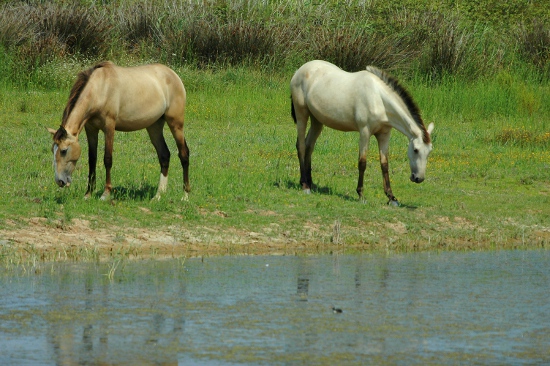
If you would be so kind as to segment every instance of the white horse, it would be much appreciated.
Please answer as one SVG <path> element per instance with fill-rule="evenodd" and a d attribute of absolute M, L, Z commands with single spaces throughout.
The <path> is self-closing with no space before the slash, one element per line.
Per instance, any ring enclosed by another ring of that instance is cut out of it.
<path fill-rule="evenodd" d="M 328 62 L 316 60 L 305 64 L 297 70 L 291 80 L 292 115 L 297 127 L 297 141 L 296 145 L 300 166 L 300 182 L 304 191 L 309 194 L 312 186 L 311 167 L 311 156 L 317 139 L 325 126 L 342 131 L 358 131 L 360 135 L 359 158 L 358 166 L 359 174 L 357 189 L 360 198 L 363 198 L 363 184 L 368 146 L 371 135 L 376 136 L 379 146 L 380 160 L 385 194 L 389 199 L 388 204 L 399 205 L 390 187 L 388 160 L 389 141 L 392 127 L 403 133 L 409 140 L 408 154 L 411 171 L 410 181 L 420 183 L 424 180 L 428 156 L 432 149 L 431 136 L 434 126 L 432 122 L 426 129 L 420 115 L 419 110 L 409 93 L 393 78 L 384 72 L 369 65 L 364 72 L 349 73 Z M 306 137 L 307 120 L 311 118 L 311 126 Z"/>

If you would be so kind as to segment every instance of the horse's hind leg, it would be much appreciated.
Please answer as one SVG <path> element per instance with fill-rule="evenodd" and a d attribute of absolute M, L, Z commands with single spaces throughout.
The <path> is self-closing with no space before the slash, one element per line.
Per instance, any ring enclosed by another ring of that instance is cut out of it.
<path fill-rule="evenodd" d="M 171 132 L 176 142 L 177 147 L 178 151 L 178 156 L 180 160 L 182 166 L 183 172 L 183 187 L 186 194 L 185 195 L 184 200 L 187 196 L 187 193 L 190 192 L 189 173 L 189 154 L 190 152 L 186 142 L 184 134 L 183 121 L 182 119 L 171 119 L 168 117 L 166 117 Z"/>
<path fill-rule="evenodd" d="M 311 164 L 311 159 L 314 148 L 317 140 L 323 129 L 323 125 L 311 114 L 311 124 L 310 128 L 306 137 L 305 148 L 305 163 L 306 181 L 309 186 L 312 187 Z"/>
<path fill-rule="evenodd" d="M 295 119 L 297 134 L 296 149 L 300 167 L 300 184 L 304 192 L 310 193 L 311 185 L 311 163 L 309 166 L 309 173 L 306 164 L 306 132 L 309 115 L 307 108 L 302 107 L 298 104 L 296 104 L 292 100 L 292 114 Z"/>
<path fill-rule="evenodd" d="M 155 196 L 156 199 L 160 199 L 161 194 L 165 192 L 167 188 L 167 178 L 169 166 L 170 158 L 170 152 L 164 138 L 163 133 L 163 129 L 165 121 L 162 118 L 146 129 L 148 133 L 151 141 L 156 150 L 159 162 L 161 169 L 161 173 L 158 187 L 157 192 Z"/>

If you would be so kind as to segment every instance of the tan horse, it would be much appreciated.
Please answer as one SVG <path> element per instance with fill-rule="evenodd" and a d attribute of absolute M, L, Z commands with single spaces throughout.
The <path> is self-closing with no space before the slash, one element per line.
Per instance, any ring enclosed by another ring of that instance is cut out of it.
<path fill-rule="evenodd" d="M 115 130 L 127 132 L 146 128 L 151 141 L 157 151 L 161 172 L 156 198 L 166 191 L 170 154 L 163 135 L 163 127 L 166 122 L 176 142 L 183 171 L 183 179 L 185 198 L 190 190 L 188 175 L 189 159 L 189 151 L 184 136 L 184 116 L 186 100 L 186 92 L 181 80 L 175 72 L 164 65 L 156 64 L 126 68 L 116 66 L 110 62 L 103 62 L 79 73 L 70 93 L 69 99 L 63 114 L 62 125 L 57 131 L 47 128 L 53 135 L 53 146 L 55 181 L 61 187 L 69 186 L 71 182 L 71 175 L 81 154 L 81 148 L 78 139 L 80 133 L 84 127 L 88 141 L 89 167 L 88 187 L 84 198 L 89 198 L 95 189 L 98 140 L 99 130 L 103 131 L 105 138 L 104 164 L 106 171 L 106 184 L 101 199 L 107 199 L 112 189 L 111 179 L 112 155 Z"/>
<path fill-rule="evenodd" d="M 292 115 L 297 126 L 297 150 L 300 166 L 300 182 L 304 191 L 309 194 L 312 185 L 311 170 L 311 156 L 317 139 L 325 126 L 342 131 L 358 131 L 360 135 L 359 158 L 358 166 L 359 174 L 357 189 L 360 198 L 363 198 L 363 183 L 369 139 L 373 135 L 377 138 L 385 193 L 389 199 L 388 204 L 397 205 L 399 204 L 392 192 L 390 185 L 388 159 L 389 140 L 392 127 L 406 135 L 409 140 L 408 154 L 411 171 L 410 180 L 417 183 L 424 181 L 428 155 L 432 149 L 430 135 L 433 130 L 433 123 L 426 128 L 420 116 L 419 110 L 409 93 L 393 78 L 382 71 L 370 66 L 364 71 L 349 73 L 328 62 L 316 60 L 305 64 L 297 70 L 291 81 Z M 311 119 L 311 125 L 306 138 L 307 119 Z"/>

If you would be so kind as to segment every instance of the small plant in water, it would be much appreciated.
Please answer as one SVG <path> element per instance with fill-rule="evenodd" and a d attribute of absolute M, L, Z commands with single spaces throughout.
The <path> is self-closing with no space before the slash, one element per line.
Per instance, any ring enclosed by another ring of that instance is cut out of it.
<path fill-rule="evenodd" d="M 332 237 L 331 238 L 331 242 L 337 245 L 341 244 L 341 224 L 340 220 L 336 220 L 334 224 Z"/>
<path fill-rule="evenodd" d="M 122 259 L 116 259 L 110 264 L 109 265 L 109 269 L 108 273 L 104 274 L 110 281 L 113 281 L 115 273 L 117 269 L 122 261 Z"/>

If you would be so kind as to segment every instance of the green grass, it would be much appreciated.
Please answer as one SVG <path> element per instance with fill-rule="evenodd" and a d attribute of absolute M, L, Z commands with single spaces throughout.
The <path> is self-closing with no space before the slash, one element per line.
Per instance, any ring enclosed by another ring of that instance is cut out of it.
<path fill-rule="evenodd" d="M 8 233 L 15 227 L 33 229 L 28 220 L 35 217 L 44 218 L 52 230 L 69 230 L 75 219 L 88 220 L 92 228 L 114 227 L 112 245 L 127 255 L 140 250 L 124 240 L 137 229 L 148 229 L 157 235 L 172 234 L 176 243 L 185 246 L 187 238 L 181 231 L 194 233 L 206 245 L 227 248 L 227 253 L 247 251 L 224 240 L 223 232 L 248 238 L 258 234 L 263 242 L 283 240 L 298 251 L 304 247 L 320 251 L 335 250 L 331 247 L 336 223 L 340 223 L 339 242 L 345 250 L 458 250 L 547 246 L 550 239 L 550 86 L 519 78 L 499 76 L 469 83 L 451 80 L 437 84 L 427 84 L 418 79 L 403 80 L 421 108 L 425 122 L 435 122 L 434 148 L 429 161 L 426 181 L 418 185 L 410 182 L 405 136 L 394 130 L 391 143 L 390 172 L 393 191 L 402 204 L 399 208 L 387 207 L 383 190 L 375 140 L 371 141 L 365 185 L 366 202 L 359 202 L 356 195 L 358 134 L 324 129 L 313 156 L 313 178 L 316 188 L 311 196 L 303 194 L 299 188 L 299 170 L 295 150 L 295 128 L 290 115 L 288 84 L 291 74 L 270 74 L 245 68 L 226 68 L 215 71 L 180 68 L 179 72 L 188 91 L 185 132 L 191 152 L 190 175 L 192 191 L 187 202 L 182 201 L 182 175 L 173 140 L 166 128 L 165 136 L 172 153 L 168 193 L 158 202 L 150 201 L 156 191 L 160 167 L 145 131 L 118 133 L 115 138 L 113 177 L 113 202 L 98 200 L 104 185 L 104 171 L 101 157 L 98 166 L 98 188 L 93 200 L 84 201 L 88 168 L 85 133 L 80 136 L 83 152 L 69 189 L 58 189 L 53 180 L 51 137 L 44 127 L 58 127 L 69 89 L 23 90 L 3 85 L 0 90 L 0 174 L 0 229 Z M 43 259 L 78 258 L 96 260 L 98 251 L 92 248 L 68 255 L 41 254 Z M 0 235 L 1 257 L 14 260 L 16 238 Z M 28 243 L 27 252 L 39 257 L 40 250 Z"/>

